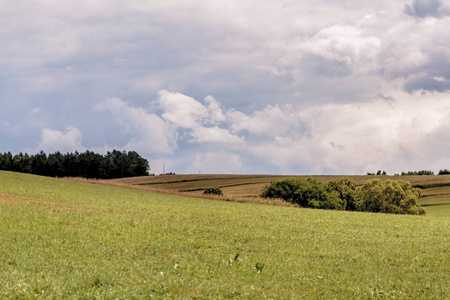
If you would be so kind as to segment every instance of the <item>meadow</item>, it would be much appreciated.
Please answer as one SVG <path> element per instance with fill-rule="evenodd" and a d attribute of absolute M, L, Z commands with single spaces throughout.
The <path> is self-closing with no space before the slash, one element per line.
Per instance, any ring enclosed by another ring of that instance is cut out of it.
<path fill-rule="evenodd" d="M 110 186 L 0 171 L 0 299 L 448 299 L 450 295 L 450 218 L 444 217 L 391 215 L 306 209 L 284 206 L 222 201 L 166 194 L 118 186 Z"/>
<path fill-rule="evenodd" d="M 101 183 L 119 185 L 168 193 L 203 197 L 203 191 L 208 188 L 213 187 L 221 188 L 224 194 L 223 199 L 227 199 L 235 201 L 259 203 L 286 204 L 279 201 L 273 201 L 259 197 L 263 188 L 272 182 L 288 178 L 303 176 L 281 176 L 259 175 L 198 175 L 179 175 L 149 176 L 119 179 L 104 181 Z M 428 216 L 445 216 L 450 217 L 450 175 L 428 176 L 378 176 L 356 175 L 354 176 L 345 176 L 356 182 L 357 186 L 362 186 L 367 180 L 376 178 L 383 179 L 403 180 L 408 181 L 413 185 L 421 188 L 423 197 L 419 199 L 418 204 L 423 206 Z M 343 176 L 332 175 L 327 176 L 311 176 L 324 183 L 334 179 L 340 178 Z"/>

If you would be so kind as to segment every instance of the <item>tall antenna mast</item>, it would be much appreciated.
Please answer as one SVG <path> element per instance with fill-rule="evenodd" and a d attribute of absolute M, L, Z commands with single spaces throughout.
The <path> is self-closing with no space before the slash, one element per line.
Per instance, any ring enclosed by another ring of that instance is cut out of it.
<path fill-rule="evenodd" d="M 165 175 L 165 162 L 163 162 L 163 175 Z"/>

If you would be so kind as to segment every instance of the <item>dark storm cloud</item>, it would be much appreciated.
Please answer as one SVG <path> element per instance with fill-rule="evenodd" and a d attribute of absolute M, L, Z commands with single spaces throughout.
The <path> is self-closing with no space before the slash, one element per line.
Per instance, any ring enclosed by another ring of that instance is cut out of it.
<path fill-rule="evenodd" d="M 450 81 L 444 78 L 423 76 L 423 77 L 416 78 L 408 80 L 404 85 L 405 90 L 411 93 L 415 91 L 420 90 L 439 92 L 445 92 L 450 91 Z"/>
<path fill-rule="evenodd" d="M 441 10 L 442 4 L 441 0 L 413 0 L 411 4 L 405 4 L 404 11 L 407 15 L 420 18 L 431 17 L 441 17 L 445 13 Z"/>
<path fill-rule="evenodd" d="M 412 78 L 408 79 L 404 84 L 404 89 L 410 93 L 414 91 L 420 90 L 440 92 L 445 92 L 450 91 L 450 53 L 444 49 L 439 51 L 433 51 L 428 55 L 426 63 L 418 67 L 412 72 L 410 73 Z"/>

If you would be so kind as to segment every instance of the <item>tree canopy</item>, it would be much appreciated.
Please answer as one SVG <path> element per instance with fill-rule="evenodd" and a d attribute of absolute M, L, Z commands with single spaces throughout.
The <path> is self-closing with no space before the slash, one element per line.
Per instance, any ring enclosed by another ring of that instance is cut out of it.
<path fill-rule="evenodd" d="M 138 176 L 145 176 L 149 174 L 150 167 L 147 160 L 134 151 L 122 151 L 114 150 L 103 155 L 90 151 L 69 153 L 63 154 L 58 152 L 47 154 L 43 151 L 33 155 L 26 154 L 21 153 L 14 155 L 10 152 L 0 153 L 0 170 L 12 171 L 54 177 L 77 177 L 107 179 Z"/>

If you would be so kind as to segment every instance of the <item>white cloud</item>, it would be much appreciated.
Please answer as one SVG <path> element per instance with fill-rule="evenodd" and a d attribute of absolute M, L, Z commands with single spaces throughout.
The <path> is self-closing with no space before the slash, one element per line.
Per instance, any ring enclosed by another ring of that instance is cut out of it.
<path fill-rule="evenodd" d="M 208 102 L 208 108 L 210 116 L 210 122 L 214 124 L 218 122 L 222 122 L 226 119 L 220 106 L 219 102 L 211 96 L 208 96 L 204 99 L 207 104 Z"/>
<path fill-rule="evenodd" d="M 172 127 L 166 123 L 158 116 L 148 112 L 144 108 L 130 106 L 124 101 L 118 98 L 113 97 L 95 106 L 97 110 L 110 112 L 114 119 L 118 121 L 123 127 L 125 133 L 130 134 L 131 138 L 124 148 L 128 149 L 132 149 L 141 153 L 151 154 L 160 153 L 172 153 L 176 146 L 176 135 Z"/>
<path fill-rule="evenodd" d="M 179 127 L 186 128 L 192 128 L 196 127 L 199 123 L 203 122 L 208 116 L 208 109 L 200 103 L 194 99 L 180 93 L 171 93 L 165 90 L 158 91 L 158 99 L 160 107 L 165 111 L 162 115 L 162 118 L 174 124 Z"/>
<path fill-rule="evenodd" d="M 195 155 L 193 163 L 188 168 L 188 173 L 198 173 L 196 172 L 211 174 L 237 174 L 241 172 L 244 167 L 242 163 L 239 155 L 225 152 L 224 150 L 220 152 L 215 152 L 199 153 Z"/>
<path fill-rule="evenodd" d="M 303 135 L 305 131 L 304 125 L 296 112 L 292 108 L 288 106 L 283 110 L 278 106 L 270 106 L 270 105 L 261 111 L 255 111 L 250 115 L 245 114 L 236 110 L 228 110 L 227 115 L 231 124 L 231 130 L 236 133 L 243 132 L 247 132 L 251 135 L 256 136 L 274 136 L 278 135 L 287 136 L 296 136 Z"/>
<path fill-rule="evenodd" d="M 38 146 L 38 151 L 43 150 L 47 152 L 52 152 L 59 151 L 63 153 L 66 152 L 71 152 L 78 151 L 82 152 L 86 150 L 86 147 L 82 145 L 82 135 L 79 129 L 72 127 L 67 127 L 64 132 L 56 130 L 48 129 L 44 129 L 41 134 L 41 140 Z"/>
<path fill-rule="evenodd" d="M 209 142 L 210 143 L 217 143 L 230 144 L 228 145 L 235 144 L 243 144 L 243 139 L 238 136 L 231 134 L 229 130 L 217 127 L 202 127 L 198 126 L 193 130 L 192 135 L 195 141 L 201 143 Z"/>
<path fill-rule="evenodd" d="M 328 60 L 341 62 L 348 65 L 353 64 L 368 64 L 376 58 L 380 44 L 380 39 L 375 36 L 365 36 L 363 31 L 353 26 L 332 25 L 334 26 L 323 29 L 308 41 L 301 46 L 309 54 L 321 56 Z"/>
<path fill-rule="evenodd" d="M 289 107 L 269 106 L 262 110 L 246 113 L 232 109 L 225 111 L 220 108 L 220 127 L 210 123 L 217 118 L 213 112 L 218 109 L 210 110 L 195 99 L 182 94 L 163 91 L 164 99 L 159 98 L 157 103 L 163 103 L 161 115 L 166 117 L 162 119 L 155 115 L 150 118 L 158 120 L 159 132 L 174 137 L 171 148 L 175 152 L 166 159 L 176 158 L 173 162 L 183 166 L 187 172 L 194 172 L 198 169 L 210 172 L 227 172 L 249 170 L 252 166 L 246 165 L 249 157 L 254 157 L 277 173 L 350 174 L 361 174 L 382 169 L 392 173 L 412 169 L 420 169 L 437 166 L 438 160 L 427 154 L 439 152 L 439 162 L 445 157 L 450 158 L 445 151 L 439 151 L 432 147 L 447 149 L 449 141 L 443 140 L 442 133 L 449 129 L 450 106 L 447 100 L 440 97 L 438 93 L 426 95 L 418 94 L 413 98 L 401 91 L 389 97 L 390 101 L 377 99 L 363 103 L 333 104 L 321 104 L 299 109 Z M 117 119 L 127 125 L 130 138 L 129 146 L 145 152 L 150 126 L 145 130 L 132 129 L 151 115 L 141 108 L 131 107 L 121 100 L 112 98 L 99 105 L 99 109 L 107 108 Z M 195 154 L 191 150 L 185 154 L 181 145 L 186 141 L 193 147 Z M 181 161 L 180 156 L 194 161 L 191 165 Z M 174 103 L 179 103 L 181 107 L 189 107 L 186 111 L 176 109 Z M 214 100 L 214 107 L 221 107 L 220 103 Z M 196 107 L 196 112 L 189 108 Z"/>
<path fill-rule="evenodd" d="M 412 99 L 397 101 L 393 104 L 385 101 L 374 101 L 362 104 L 331 104 L 316 106 L 300 111 L 299 116 L 307 125 L 309 129 L 309 135 L 296 138 L 276 136 L 273 142 L 267 144 L 263 142 L 257 143 L 248 142 L 252 145 L 251 150 L 254 154 L 267 159 L 281 170 L 288 172 L 300 169 L 304 169 L 313 173 L 336 172 L 354 173 L 359 174 L 382 167 L 393 172 L 415 167 L 425 169 L 427 164 L 433 164 L 434 158 L 426 155 L 430 152 L 429 145 L 437 142 L 441 143 L 443 136 L 434 135 L 430 142 L 430 134 L 443 131 L 448 125 L 447 118 L 450 112 L 450 106 L 447 100 L 434 96 L 424 98 Z"/>
<path fill-rule="evenodd" d="M 193 98 L 180 93 L 173 93 L 163 90 L 158 92 L 158 102 L 163 112 L 160 116 L 169 123 L 179 128 L 192 130 L 188 134 L 190 141 L 195 142 L 203 143 L 207 142 L 231 144 L 239 144 L 243 140 L 238 136 L 233 134 L 227 129 L 221 128 L 217 126 L 211 126 L 211 125 L 224 122 L 226 118 L 218 102 L 211 96 L 206 96 L 205 101 L 208 105 L 207 107 Z"/>

